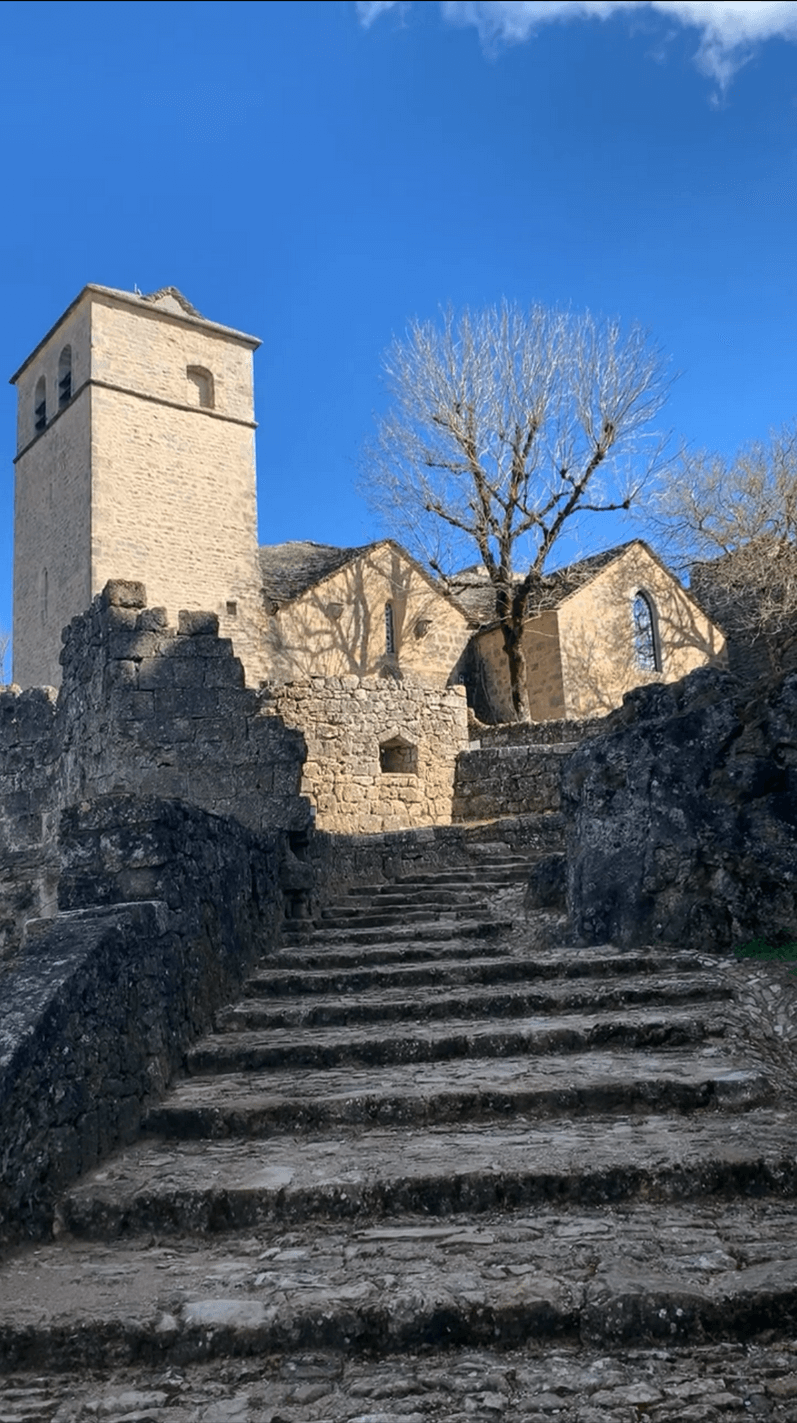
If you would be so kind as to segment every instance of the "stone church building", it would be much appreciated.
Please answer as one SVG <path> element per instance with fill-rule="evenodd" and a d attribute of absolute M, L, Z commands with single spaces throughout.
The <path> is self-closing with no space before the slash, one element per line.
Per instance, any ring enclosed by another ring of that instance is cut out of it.
<path fill-rule="evenodd" d="M 253 357 L 258 338 L 203 318 L 174 287 L 144 296 L 87 284 L 12 377 L 18 393 L 14 579 L 14 680 L 23 687 L 61 684 L 61 632 L 112 579 L 138 581 L 146 586 L 147 601 L 176 626 L 180 610 L 210 612 L 243 664 L 248 688 L 263 687 L 271 710 L 304 733 L 308 747 L 303 789 L 328 827 L 373 829 L 445 821 L 455 755 L 468 741 L 465 699 L 484 722 L 509 720 L 508 683 L 492 590 L 480 569 L 466 570 L 445 590 L 392 539 L 344 549 L 304 542 L 257 547 Z M 526 633 L 529 702 L 535 722 L 595 716 L 619 704 L 625 691 L 643 681 L 671 681 L 724 655 L 722 635 L 645 543 L 637 541 L 562 570 L 546 581 L 545 605 L 531 612 Z"/>

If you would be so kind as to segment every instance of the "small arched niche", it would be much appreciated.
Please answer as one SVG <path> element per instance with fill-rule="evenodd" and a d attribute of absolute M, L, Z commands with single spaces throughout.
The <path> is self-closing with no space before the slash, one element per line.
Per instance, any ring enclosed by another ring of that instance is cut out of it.
<path fill-rule="evenodd" d="M 72 356 L 71 345 L 66 345 L 60 353 L 58 367 L 58 401 L 59 409 L 64 407 L 70 402 L 72 395 Z"/>
<path fill-rule="evenodd" d="M 47 420 L 46 389 L 45 377 L 41 376 L 36 384 L 34 396 L 34 428 L 36 433 L 40 433 L 46 428 Z"/>
<path fill-rule="evenodd" d="M 380 743 L 379 752 L 380 769 L 382 773 L 412 775 L 417 775 L 418 763 L 418 756 L 417 747 L 401 736 L 394 736 Z"/>
<path fill-rule="evenodd" d="M 649 672 L 660 672 L 662 667 L 655 602 L 647 592 L 638 590 L 634 598 L 632 607 L 634 655 L 637 667 L 641 670 Z"/>
<path fill-rule="evenodd" d="M 192 402 L 204 409 L 213 409 L 215 405 L 215 395 L 213 375 L 209 370 L 203 367 L 191 365 L 187 367 L 187 375 Z"/>

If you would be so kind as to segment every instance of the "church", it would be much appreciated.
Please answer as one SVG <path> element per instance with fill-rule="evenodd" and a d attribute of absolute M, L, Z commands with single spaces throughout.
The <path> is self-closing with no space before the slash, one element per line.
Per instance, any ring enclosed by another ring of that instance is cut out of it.
<path fill-rule="evenodd" d="M 427 688 L 465 687 L 472 712 L 484 723 L 511 719 L 508 681 L 492 589 L 480 568 L 465 570 L 445 588 L 390 538 L 343 549 L 302 541 L 259 547 L 257 537 L 253 358 L 258 338 L 204 318 L 173 286 L 143 295 L 88 284 L 12 376 L 18 394 L 14 575 L 14 681 L 21 686 L 60 685 L 61 630 L 114 578 L 142 582 L 152 606 L 163 607 L 173 623 L 182 609 L 211 611 L 243 664 L 248 686 L 284 685 L 312 678 L 384 679 Z M 624 692 L 643 681 L 672 681 L 725 655 L 722 634 L 646 544 L 637 540 L 552 574 L 544 609 L 529 617 L 525 637 L 529 704 L 534 722 L 597 716 L 620 704 Z"/>

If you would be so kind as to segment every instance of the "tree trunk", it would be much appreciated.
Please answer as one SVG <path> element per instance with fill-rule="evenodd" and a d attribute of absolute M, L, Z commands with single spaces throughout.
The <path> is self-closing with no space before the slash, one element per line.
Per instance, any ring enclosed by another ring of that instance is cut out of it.
<path fill-rule="evenodd" d="M 526 661 L 523 646 L 524 621 L 522 616 L 518 618 L 511 616 L 502 622 L 501 627 L 504 649 L 508 662 L 512 703 L 515 720 L 521 722 L 530 720 L 526 674 Z"/>

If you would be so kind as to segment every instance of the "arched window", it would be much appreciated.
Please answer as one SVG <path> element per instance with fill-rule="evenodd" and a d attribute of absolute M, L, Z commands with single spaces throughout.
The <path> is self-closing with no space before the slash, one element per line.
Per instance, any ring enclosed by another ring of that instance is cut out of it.
<path fill-rule="evenodd" d="M 633 635 L 636 665 L 643 671 L 661 671 L 662 667 L 658 635 L 657 630 L 655 605 L 650 595 L 640 590 L 635 596 L 632 609 L 633 621 Z"/>
<path fill-rule="evenodd" d="M 46 427 L 47 422 L 46 399 L 46 384 L 44 375 L 38 379 L 35 389 L 34 404 L 34 428 L 36 433 L 42 432 Z"/>
<path fill-rule="evenodd" d="M 59 409 L 68 404 L 72 395 L 72 359 L 71 346 L 66 345 L 61 352 L 58 365 L 58 401 Z"/>
<path fill-rule="evenodd" d="M 187 373 L 189 388 L 193 388 L 194 398 L 200 408 L 213 409 L 215 403 L 214 382 L 212 373 L 205 368 L 197 366 L 187 366 Z"/>
<path fill-rule="evenodd" d="M 389 600 L 385 605 L 385 651 L 387 655 L 394 655 L 396 650 L 395 645 L 395 637 L 393 611 L 393 605 Z"/>

